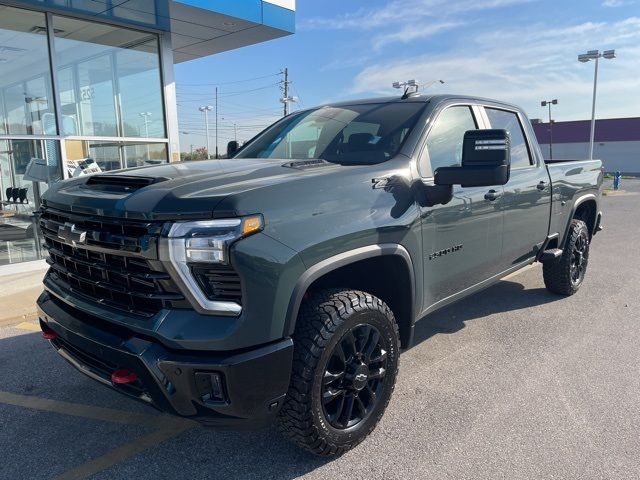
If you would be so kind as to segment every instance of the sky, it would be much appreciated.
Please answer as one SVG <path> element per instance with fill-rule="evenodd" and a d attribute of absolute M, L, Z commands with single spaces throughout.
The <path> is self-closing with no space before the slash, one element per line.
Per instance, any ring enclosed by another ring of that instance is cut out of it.
<path fill-rule="evenodd" d="M 591 115 L 594 63 L 577 62 L 577 55 L 593 49 L 616 49 L 617 58 L 610 60 L 600 59 L 596 118 L 640 117 L 640 0 L 297 0 L 295 35 L 175 65 L 180 131 L 182 152 L 205 145 L 204 117 L 197 106 L 214 103 L 214 89 L 218 86 L 218 142 L 221 154 L 237 132 L 237 140 L 246 140 L 281 116 L 282 110 L 279 72 L 288 67 L 293 93 L 300 101 L 291 105 L 292 111 L 335 101 L 398 94 L 390 85 L 395 81 L 415 79 L 424 86 L 439 79 L 425 90 L 435 93 L 455 93 L 493 98 L 521 105 L 530 117 L 548 119 L 548 110 L 539 105 L 542 100 L 559 99 L 551 112 L 555 121 L 587 119 Z M 215 150 L 213 111 L 210 117 L 211 151 Z"/>

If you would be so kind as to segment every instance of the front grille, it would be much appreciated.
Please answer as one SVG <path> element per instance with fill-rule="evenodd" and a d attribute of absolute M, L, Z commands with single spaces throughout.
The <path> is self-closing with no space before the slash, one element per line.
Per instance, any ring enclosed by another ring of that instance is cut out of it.
<path fill-rule="evenodd" d="M 209 300 L 237 302 L 240 306 L 242 302 L 241 280 L 237 273 L 231 266 L 215 265 L 191 265 L 191 272 L 201 288 Z"/>
<path fill-rule="evenodd" d="M 163 270 L 160 262 L 152 260 L 156 255 L 155 248 L 161 225 L 150 223 L 130 223 L 102 218 L 85 217 L 47 209 L 41 212 L 40 224 L 45 240 L 45 247 L 49 253 L 47 261 L 50 265 L 49 278 L 64 290 L 97 304 L 142 317 L 151 317 L 164 308 L 183 306 L 184 299 L 168 273 Z M 75 231 L 86 232 L 85 244 L 71 245 L 58 236 L 55 226 L 75 225 Z"/>
<path fill-rule="evenodd" d="M 44 235 L 57 239 L 61 229 L 69 228 L 72 224 L 77 230 L 86 232 L 85 243 L 88 247 L 97 247 L 105 249 L 144 254 L 147 251 L 155 251 L 156 243 L 162 228 L 162 224 L 150 222 L 137 222 L 73 214 L 51 209 L 45 209 L 40 212 L 40 226 Z"/>

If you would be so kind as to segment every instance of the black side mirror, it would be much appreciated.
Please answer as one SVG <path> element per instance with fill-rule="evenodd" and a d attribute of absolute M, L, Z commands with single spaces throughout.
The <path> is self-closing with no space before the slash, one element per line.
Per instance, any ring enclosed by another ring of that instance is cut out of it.
<path fill-rule="evenodd" d="M 233 154 L 239 150 L 239 143 L 236 141 L 229 141 L 227 145 L 227 158 L 230 158 Z"/>
<path fill-rule="evenodd" d="M 458 167 L 439 167 L 434 174 L 434 184 L 439 185 L 459 185 L 466 187 L 504 185 L 508 182 L 510 174 L 510 139 L 507 130 L 491 129 L 489 130 L 472 130 L 465 132 L 462 156 L 462 165 Z"/>

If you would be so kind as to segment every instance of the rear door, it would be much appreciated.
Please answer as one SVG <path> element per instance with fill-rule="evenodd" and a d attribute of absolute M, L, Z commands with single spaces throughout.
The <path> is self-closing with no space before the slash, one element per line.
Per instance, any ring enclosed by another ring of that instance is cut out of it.
<path fill-rule="evenodd" d="M 453 198 L 448 204 L 431 207 L 421 207 L 423 238 L 423 251 L 425 298 L 424 309 L 498 273 L 502 244 L 502 219 L 501 204 L 502 186 L 464 188 L 458 185 L 453 187 Z M 474 105 L 454 104 L 446 106 L 437 112 L 419 159 L 419 169 L 425 183 L 432 182 L 433 172 L 440 167 L 461 165 L 463 139 L 465 131 L 483 128 L 480 109 Z"/>
<path fill-rule="evenodd" d="M 504 227 L 501 266 L 505 270 L 534 256 L 548 234 L 550 211 L 551 188 L 547 170 L 541 158 L 535 154 L 534 146 L 529 140 L 532 131 L 529 127 L 524 116 L 517 111 L 489 106 L 484 106 L 484 112 L 491 128 L 504 129 L 510 134 L 511 148 L 511 167 L 510 180 L 504 187 L 504 193 L 501 206 L 504 212 Z"/>

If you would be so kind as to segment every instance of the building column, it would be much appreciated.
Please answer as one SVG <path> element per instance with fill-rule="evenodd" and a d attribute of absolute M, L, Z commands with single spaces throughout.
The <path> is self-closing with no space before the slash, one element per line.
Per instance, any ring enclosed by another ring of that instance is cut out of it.
<path fill-rule="evenodd" d="M 160 35 L 160 48 L 164 101 L 164 107 L 166 122 L 168 145 L 168 154 L 170 162 L 179 161 L 180 157 L 179 132 L 176 97 L 176 90 L 174 74 L 173 52 L 170 34 L 168 32 Z"/>

